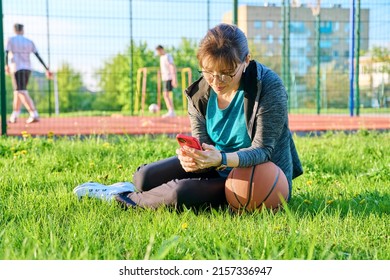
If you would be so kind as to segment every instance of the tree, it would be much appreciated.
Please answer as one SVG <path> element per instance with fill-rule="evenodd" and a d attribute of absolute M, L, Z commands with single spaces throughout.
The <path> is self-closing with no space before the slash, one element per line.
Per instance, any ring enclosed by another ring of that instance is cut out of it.
<path fill-rule="evenodd" d="M 48 82 L 45 76 L 45 73 L 36 71 L 32 71 L 29 81 L 28 86 L 28 90 L 31 97 L 34 101 L 36 107 L 38 111 L 39 112 L 43 113 L 44 112 L 48 112 L 49 110 L 49 89 Z"/>
<path fill-rule="evenodd" d="M 174 89 L 175 97 L 181 97 L 183 91 L 182 84 L 181 69 L 186 68 L 190 68 L 192 76 L 192 81 L 185 80 L 184 86 L 186 87 L 194 81 L 200 77 L 199 71 L 199 64 L 196 56 L 197 48 L 197 42 L 189 40 L 183 37 L 182 40 L 178 47 L 179 48 L 173 48 L 170 50 L 168 50 L 174 58 L 176 67 L 177 67 L 178 87 Z M 175 108 L 179 108 L 182 107 L 182 98 L 175 98 Z M 183 108 L 184 111 L 188 108 Z M 183 77 L 186 79 L 188 77 Z"/>
<path fill-rule="evenodd" d="M 118 85 L 123 85 L 129 78 L 129 58 L 123 54 L 118 54 L 109 61 L 106 61 L 104 65 L 97 74 L 100 78 L 99 85 L 102 90 L 97 94 L 97 98 L 93 104 L 93 108 L 96 110 L 102 110 L 117 111 L 122 109 L 121 103 L 118 101 L 121 94 L 120 86 Z"/>
<path fill-rule="evenodd" d="M 252 40 L 248 40 L 250 41 L 248 42 L 251 56 L 251 59 L 257 60 L 258 61 L 262 64 L 276 72 L 280 77 L 281 75 L 282 63 L 282 59 L 281 55 L 276 55 L 271 52 L 267 50 L 266 46 L 261 43 L 256 43 Z"/>
<path fill-rule="evenodd" d="M 130 111 L 130 104 L 135 100 L 131 100 L 130 74 L 131 68 L 130 62 L 131 52 L 130 46 L 129 45 L 124 53 L 120 53 L 109 59 L 105 62 L 103 67 L 96 73 L 100 80 L 99 85 L 102 90 L 98 95 L 96 100 L 93 105 L 95 109 L 101 110 L 118 111 Z M 154 52 L 147 49 L 147 44 L 141 42 L 139 45 L 133 44 L 133 74 L 133 83 L 132 88 L 136 91 L 136 76 L 138 68 L 145 67 L 158 66 L 158 62 L 154 56 Z M 153 87 L 149 82 L 147 92 L 155 92 L 155 87 Z M 152 78 L 150 75 L 147 79 Z"/>
<path fill-rule="evenodd" d="M 378 89 L 375 90 L 377 99 L 380 107 L 386 107 L 387 105 L 389 83 L 390 77 L 389 79 L 390 73 L 390 49 L 384 47 L 380 47 L 376 46 L 371 50 L 372 56 L 372 60 L 376 66 L 371 69 L 373 74 L 377 73 L 377 74 L 381 75 L 381 80 L 382 80 L 381 84 Z"/>
<path fill-rule="evenodd" d="M 198 78 L 199 77 L 198 72 L 199 68 L 199 64 L 197 59 L 196 57 L 197 47 L 198 49 L 196 42 L 194 41 L 189 40 L 185 38 L 182 38 L 182 40 L 178 47 L 179 48 L 173 48 L 169 51 L 174 57 L 175 63 L 178 68 L 191 68 L 193 75 L 194 79 Z"/>
<path fill-rule="evenodd" d="M 157 71 L 159 67 L 159 59 L 155 54 L 154 49 L 149 49 L 146 42 L 137 44 L 133 43 L 133 67 L 130 63 L 131 51 L 130 45 L 123 53 L 120 53 L 105 61 L 104 65 L 96 74 L 99 80 L 99 85 L 101 89 L 93 105 L 94 109 L 101 110 L 130 112 L 131 102 L 134 102 L 134 97 L 131 101 L 131 87 L 133 90 L 133 96 L 135 97 L 137 89 L 137 70 L 144 67 L 148 67 L 146 94 L 147 97 L 146 102 L 148 104 L 155 103 L 157 98 Z M 197 74 L 198 64 L 196 57 L 196 43 L 183 38 L 178 48 L 173 48 L 165 47 L 166 51 L 172 54 L 174 58 L 177 69 L 188 67 L 191 68 L 193 74 Z M 130 82 L 130 72 L 132 68 L 133 82 L 132 88 Z M 178 82 L 180 88 L 181 82 L 180 72 L 178 72 Z M 193 79 L 198 77 L 198 75 L 193 75 Z M 178 97 L 174 101 L 178 102 Z M 176 92 L 180 89 L 175 89 Z"/>
<path fill-rule="evenodd" d="M 390 70 L 390 49 L 384 47 L 374 46 L 371 51 L 372 53 L 373 61 L 376 62 L 386 62 L 387 64 L 385 68 L 385 71 L 389 72 Z"/>
<path fill-rule="evenodd" d="M 13 93 L 12 83 L 11 79 L 9 75 L 7 75 L 5 76 L 6 90 L 6 111 L 7 113 L 11 113 L 12 111 Z"/>
<path fill-rule="evenodd" d="M 349 97 L 349 78 L 348 73 L 344 71 L 340 68 L 336 66 L 336 62 L 332 62 L 321 68 L 320 78 L 322 79 L 321 84 L 321 108 L 348 108 Z M 305 78 L 305 82 L 307 86 L 308 90 L 308 94 L 307 105 L 313 107 L 315 103 L 315 91 L 316 83 L 315 74 L 316 68 L 312 67 L 307 74 Z"/>
<path fill-rule="evenodd" d="M 90 109 L 90 105 L 94 97 L 88 92 L 86 90 L 83 85 L 81 74 L 72 68 L 68 63 L 64 63 L 58 70 L 56 75 L 57 75 L 58 90 L 59 100 L 59 106 L 60 112 L 70 112 L 82 110 L 86 110 Z"/>
<path fill-rule="evenodd" d="M 370 75 L 370 85 L 371 83 L 370 94 L 371 96 L 376 98 L 378 103 L 379 107 L 386 107 L 387 103 L 389 87 L 390 65 L 390 49 L 383 47 L 376 46 L 371 49 L 371 60 L 367 67 L 365 68 L 365 72 Z"/>

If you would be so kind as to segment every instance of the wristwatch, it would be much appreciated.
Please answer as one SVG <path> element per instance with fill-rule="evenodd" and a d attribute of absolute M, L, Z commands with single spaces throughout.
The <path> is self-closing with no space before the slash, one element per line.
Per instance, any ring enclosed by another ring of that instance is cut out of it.
<path fill-rule="evenodd" d="M 222 159 L 221 164 L 220 166 L 216 168 L 216 170 L 221 171 L 225 170 L 227 167 L 227 160 L 226 153 L 222 151 L 219 153 L 221 153 Z"/>

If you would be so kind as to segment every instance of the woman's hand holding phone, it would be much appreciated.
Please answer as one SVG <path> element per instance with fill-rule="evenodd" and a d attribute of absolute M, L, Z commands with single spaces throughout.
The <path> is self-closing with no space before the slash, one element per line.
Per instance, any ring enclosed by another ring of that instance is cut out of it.
<path fill-rule="evenodd" d="M 183 168 L 186 172 L 195 172 L 200 169 L 199 168 L 196 163 L 194 156 L 191 152 L 192 149 L 198 150 L 202 149 L 201 145 L 198 139 L 194 137 L 182 134 L 177 134 L 176 138 L 180 146 L 180 149 L 177 149 L 176 152 Z"/>
<path fill-rule="evenodd" d="M 187 146 L 198 150 L 202 150 L 202 147 L 198 139 L 194 137 L 182 134 L 178 134 L 176 137 L 176 138 L 178 142 L 181 147 Z"/>
<path fill-rule="evenodd" d="M 195 172 L 200 170 L 218 166 L 220 165 L 221 157 L 220 153 L 214 146 L 206 144 L 201 145 L 197 139 L 191 136 L 179 134 L 177 137 L 178 142 L 181 148 L 176 151 L 177 154 L 183 168 L 187 172 Z"/>

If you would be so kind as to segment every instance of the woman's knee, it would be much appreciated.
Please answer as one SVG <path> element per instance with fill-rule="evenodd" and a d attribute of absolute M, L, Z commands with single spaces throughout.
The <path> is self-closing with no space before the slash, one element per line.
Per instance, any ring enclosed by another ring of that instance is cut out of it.
<path fill-rule="evenodd" d="M 133 183 L 139 191 L 145 191 L 149 190 L 147 187 L 147 183 L 148 173 L 150 169 L 147 164 L 142 164 L 144 165 L 139 166 L 133 175 Z"/>
<path fill-rule="evenodd" d="M 137 189 L 142 191 L 146 191 L 163 184 L 168 182 L 174 179 L 183 177 L 185 172 L 181 168 L 179 160 L 175 156 L 170 158 L 165 159 L 155 162 L 139 166 L 133 176 L 133 182 Z"/>

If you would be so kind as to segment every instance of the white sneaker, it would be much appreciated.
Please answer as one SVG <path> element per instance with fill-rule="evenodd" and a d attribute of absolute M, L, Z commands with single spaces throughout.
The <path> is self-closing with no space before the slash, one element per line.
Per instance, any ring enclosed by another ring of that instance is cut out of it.
<path fill-rule="evenodd" d="M 175 112 L 173 111 L 169 111 L 165 114 L 161 116 L 164 118 L 171 117 L 175 117 Z"/>
<path fill-rule="evenodd" d="M 36 117 L 30 116 L 26 121 L 27 125 L 28 124 L 36 122 L 39 122 L 39 117 Z"/>
<path fill-rule="evenodd" d="M 10 123 L 16 123 L 17 121 L 17 117 L 16 116 L 12 114 L 10 117 L 9 122 Z"/>
<path fill-rule="evenodd" d="M 128 182 L 121 182 L 110 185 L 104 185 L 99 183 L 93 182 L 88 182 L 78 186 L 74 188 L 73 193 L 79 198 L 86 196 L 89 197 L 97 198 L 108 201 L 112 200 L 115 196 L 121 193 L 128 192 L 134 192 L 135 188 L 133 184 Z"/>

